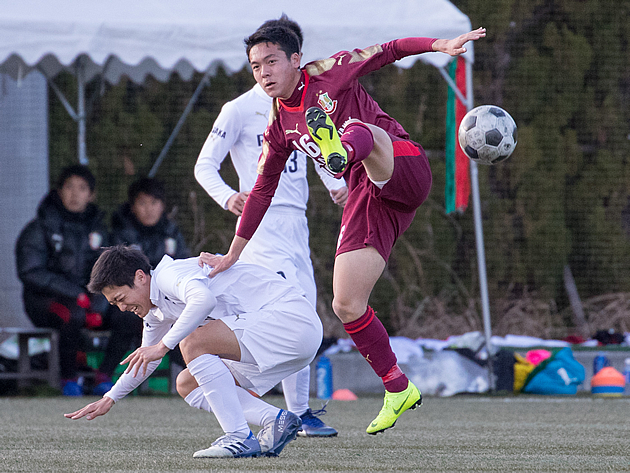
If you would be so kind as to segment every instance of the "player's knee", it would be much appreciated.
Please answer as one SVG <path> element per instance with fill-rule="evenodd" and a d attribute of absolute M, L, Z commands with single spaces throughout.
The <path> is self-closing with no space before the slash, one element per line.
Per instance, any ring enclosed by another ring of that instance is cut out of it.
<path fill-rule="evenodd" d="M 187 363 L 193 359 L 198 356 L 197 349 L 201 341 L 200 338 L 196 332 L 193 332 L 180 342 L 180 350 L 185 361 Z"/>
<path fill-rule="evenodd" d="M 335 297 L 332 302 L 332 307 L 334 312 L 341 321 L 341 322 L 346 323 L 353 321 L 359 318 L 365 310 L 364 304 L 359 304 L 351 299 L 346 299 Z"/>
<path fill-rule="evenodd" d="M 190 373 L 188 369 L 186 368 L 179 373 L 176 380 L 176 388 L 178 393 L 182 398 L 186 398 L 192 391 L 198 387 L 198 385 L 194 377 Z"/>

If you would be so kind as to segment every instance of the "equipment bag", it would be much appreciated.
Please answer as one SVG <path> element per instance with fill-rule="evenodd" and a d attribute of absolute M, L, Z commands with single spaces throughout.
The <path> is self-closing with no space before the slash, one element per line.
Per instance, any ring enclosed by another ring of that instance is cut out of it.
<path fill-rule="evenodd" d="M 552 356 L 541 362 L 528 376 L 525 382 L 522 392 L 534 394 L 576 394 L 578 385 L 584 381 L 585 377 L 585 371 L 583 366 L 574 359 L 571 349 L 567 347 L 553 351 Z"/>

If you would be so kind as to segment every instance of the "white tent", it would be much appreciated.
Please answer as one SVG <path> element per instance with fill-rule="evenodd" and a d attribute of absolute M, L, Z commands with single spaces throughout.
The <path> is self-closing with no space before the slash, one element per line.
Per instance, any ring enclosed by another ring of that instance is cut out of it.
<path fill-rule="evenodd" d="M 104 69 L 108 80 L 116 82 L 123 72 L 138 82 L 148 73 L 165 80 L 171 70 L 177 70 L 187 79 L 194 69 L 204 71 L 211 65 L 221 62 L 230 70 L 239 70 L 246 62 L 242 40 L 266 20 L 279 17 L 283 12 L 302 25 L 305 37 L 304 54 L 306 61 L 325 57 L 339 50 L 363 47 L 401 37 L 418 36 L 450 38 L 470 30 L 470 20 L 447 0 L 399 0 L 384 7 L 382 2 L 371 0 L 348 0 L 343 2 L 323 0 L 313 4 L 284 0 L 261 2 L 257 0 L 239 0 L 224 2 L 201 0 L 182 0 L 178 2 L 163 0 L 135 1 L 109 0 L 105 2 L 61 0 L 54 1 L 23 0 L 4 5 L 0 17 L 0 72 L 6 72 L 16 78 L 27 73 L 32 67 L 39 67 L 50 77 L 66 67 L 74 70 L 78 56 L 86 55 L 88 60 L 84 67 L 84 79 L 89 80 Z M 444 66 L 450 58 L 438 53 L 423 55 L 420 59 L 436 66 Z M 403 67 L 409 67 L 416 59 L 411 58 L 399 64 Z M 472 50 L 466 56 L 472 61 Z"/>
<path fill-rule="evenodd" d="M 84 89 L 86 82 L 97 76 L 115 84 L 123 74 L 140 83 L 149 74 L 160 80 L 166 80 L 171 72 L 176 71 L 185 79 L 190 79 L 194 70 L 206 72 L 204 79 L 221 63 L 229 71 L 239 70 L 247 63 L 242 41 L 263 22 L 285 13 L 301 25 L 304 33 L 304 62 L 326 57 L 338 51 L 364 47 L 402 37 L 417 36 L 453 38 L 472 29 L 469 18 L 447 0 L 398 0 L 386 3 L 375 0 L 320 0 L 315 3 L 290 0 L 235 0 L 222 2 L 203 0 L 154 0 L 140 1 L 118 0 L 22 0 L 18 2 L 5 2 L 0 13 L 0 73 L 7 74 L 18 82 L 34 69 L 41 71 L 78 124 L 79 161 L 86 162 Z M 490 329 L 485 272 L 477 180 L 477 166 L 472 162 L 473 207 L 477 229 L 477 244 L 482 284 L 482 300 L 486 338 L 490 340 Z M 64 69 L 77 75 L 78 99 L 75 109 L 55 88 L 52 78 Z M 451 81 L 444 68 L 451 59 L 442 53 L 430 53 L 398 61 L 399 67 L 410 67 L 417 59 L 439 68 L 446 80 Z M 474 56 L 473 47 L 471 43 L 465 56 L 470 71 Z M 467 97 L 458 96 L 472 108 L 472 87 L 469 83 Z"/>

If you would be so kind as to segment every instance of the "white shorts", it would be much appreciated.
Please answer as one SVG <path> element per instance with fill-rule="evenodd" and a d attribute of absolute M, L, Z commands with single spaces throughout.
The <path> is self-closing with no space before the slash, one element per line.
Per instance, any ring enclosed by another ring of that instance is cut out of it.
<path fill-rule="evenodd" d="M 312 263 L 310 258 L 309 233 L 306 215 L 303 210 L 279 206 L 275 207 L 271 206 L 267 211 L 255 233 L 241 254 L 240 259 L 246 262 L 263 266 L 280 274 L 303 294 L 315 308 L 317 293 L 315 282 Z"/>
<path fill-rule="evenodd" d="M 321 321 L 311 304 L 303 296 L 293 295 L 282 299 L 268 306 L 263 310 L 254 314 L 245 313 L 220 319 L 236 334 L 240 344 L 247 350 L 253 359 L 253 363 L 238 362 L 230 360 L 223 360 L 241 387 L 252 391 L 261 396 L 287 377 L 308 365 L 314 358 L 321 344 L 323 332 Z"/>

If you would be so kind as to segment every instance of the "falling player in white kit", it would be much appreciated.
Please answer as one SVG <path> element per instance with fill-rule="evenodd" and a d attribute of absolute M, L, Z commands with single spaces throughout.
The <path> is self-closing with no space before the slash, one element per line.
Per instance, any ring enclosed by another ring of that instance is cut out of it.
<path fill-rule="evenodd" d="M 206 449 L 195 452 L 195 458 L 265 456 L 276 456 L 296 435 L 301 426 L 301 419 L 293 413 L 271 406 L 259 398 L 283 379 L 307 366 L 313 359 L 321 343 L 323 325 L 311 304 L 290 284 L 271 271 L 257 265 L 240 262 L 219 277 L 208 279 L 209 267 L 201 267 L 197 258 L 174 260 L 165 255 L 153 272 L 146 257 L 141 251 L 130 247 L 116 246 L 105 250 L 94 265 L 88 290 L 101 293 L 123 311 L 132 311 L 144 320 L 142 345 L 122 362 L 130 364 L 112 389 L 99 400 L 65 416 L 72 419 L 85 417 L 89 420 L 107 413 L 113 405 L 140 385 L 158 366 L 162 357 L 179 343 L 187 368 L 178 375 L 177 389 L 190 405 L 214 413 L 225 434 Z M 251 431 L 248 423 L 263 426 L 256 437 Z"/>
<path fill-rule="evenodd" d="M 251 90 L 224 105 L 199 155 L 195 168 L 195 177 L 210 196 L 222 207 L 240 216 L 246 199 L 257 178 L 257 163 L 262 150 L 263 134 L 267 126 L 272 100 L 257 83 Z M 316 307 L 317 292 L 310 255 L 309 236 L 306 213 L 309 190 L 306 175 L 307 156 L 294 150 L 284 169 L 270 207 L 257 230 L 239 258 L 244 261 L 264 266 L 278 273 L 295 286 Z M 328 437 L 337 435 L 337 431 L 322 422 L 309 407 L 310 366 L 282 381 L 283 390 L 288 409 L 302 418 L 303 426 L 299 435 L 314 437 Z M 347 188 L 344 180 L 335 179 L 317 166 L 317 172 L 330 193 L 333 202 L 343 206 L 347 199 Z M 239 193 L 227 185 L 219 174 L 219 168 L 229 152 L 239 178 Z M 297 36 L 301 39 L 301 31 L 296 31 Z M 293 23 L 292 29 L 300 27 Z"/>

